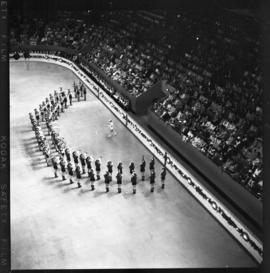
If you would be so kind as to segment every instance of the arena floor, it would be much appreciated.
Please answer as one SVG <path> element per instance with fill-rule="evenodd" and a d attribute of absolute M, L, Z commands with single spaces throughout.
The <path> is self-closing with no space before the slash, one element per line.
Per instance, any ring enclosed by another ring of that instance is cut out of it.
<path fill-rule="evenodd" d="M 10 96 L 11 178 L 11 229 L 12 269 L 76 269 L 99 268 L 154 268 L 221 267 L 253 267 L 257 266 L 253 259 L 246 252 L 193 197 L 169 174 L 167 175 L 166 190 L 160 190 L 160 183 L 155 193 L 149 194 L 149 181 L 139 183 L 136 196 L 132 194 L 132 189 L 126 175 L 123 182 L 123 194 L 116 193 L 116 186 L 114 181 L 110 193 L 106 194 L 103 180 L 96 183 L 96 191 L 91 192 L 89 183 L 85 177 L 81 189 L 53 177 L 52 167 L 46 167 L 45 159 L 39 151 L 30 124 L 28 113 L 38 106 L 50 92 L 60 87 L 71 88 L 75 75 L 67 69 L 52 64 L 19 62 L 10 64 Z M 101 155 L 103 161 L 112 160 L 115 166 L 121 159 L 127 175 L 127 166 L 133 159 L 137 168 L 143 154 L 148 162 L 151 156 L 147 150 L 112 114 L 92 93 L 88 92 L 87 101 L 77 102 L 60 116 L 58 123 L 59 131 L 71 148 L 87 152 L 95 157 Z M 109 118 L 113 119 L 117 133 L 116 137 L 108 138 L 107 122 Z M 159 178 L 161 165 L 157 163 L 157 174 Z"/>

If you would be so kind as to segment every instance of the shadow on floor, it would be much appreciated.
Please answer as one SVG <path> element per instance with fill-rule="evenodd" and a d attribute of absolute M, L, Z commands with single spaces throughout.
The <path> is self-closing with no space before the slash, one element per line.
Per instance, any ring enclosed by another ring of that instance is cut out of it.
<path fill-rule="evenodd" d="M 72 190 L 80 189 L 77 187 L 78 186 L 71 188 L 67 188 L 63 190 L 63 193 L 66 193 Z"/>
<path fill-rule="evenodd" d="M 129 192 L 123 192 L 123 197 L 126 199 L 128 199 L 136 195 L 134 194 L 133 193 L 131 188 Z"/>
<path fill-rule="evenodd" d="M 118 193 L 117 189 L 115 190 L 111 190 L 107 195 L 108 198 L 110 198 L 116 195 L 118 195 Z"/>
<path fill-rule="evenodd" d="M 105 191 L 100 192 L 102 191 L 95 191 L 94 193 L 94 197 L 98 197 L 104 194 L 106 194 L 105 189 L 103 190 Z"/>
<path fill-rule="evenodd" d="M 62 188 L 62 187 L 70 185 L 70 183 L 60 183 L 56 185 L 55 188 Z"/>
<path fill-rule="evenodd" d="M 50 176 L 52 177 L 45 177 L 41 180 L 51 180 L 55 179 L 54 176 Z"/>
<path fill-rule="evenodd" d="M 29 129 L 25 129 L 19 131 L 22 133 L 27 133 L 33 131 L 30 127 Z M 35 138 L 34 136 L 33 138 Z M 31 139 L 32 139 L 32 138 L 31 137 Z"/>
<path fill-rule="evenodd" d="M 78 193 L 78 195 L 80 195 L 84 194 L 88 192 L 91 192 L 92 191 L 91 187 L 90 189 L 81 189 Z"/>
<path fill-rule="evenodd" d="M 47 166 L 46 162 L 42 153 L 39 149 L 37 143 L 38 142 L 29 142 L 28 139 L 23 139 L 22 141 L 25 153 L 27 154 L 30 159 L 30 164 L 33 170 L 38 170 L 42 168 Z"/>
<path fill-rule="evenodd" d="M 123 182 L 122 180 L 122 185 L 127 185 L 132 183 L 128 180 L 124 180 Z"/>
<path fill-rule="evenodd" d="M 146 198 L 149 197 L 155 193 L 156 192 L 153 193 L 149 190 L 145 192 L 144 195 Z"/>
<path fill-rule="evenodd" d="M 53 180 L 55 178 L 50 179 L 52 180 L 47 180 L 48 179 L 44 180 L 48 185 L 52 185 L 56 183 L 59 183 L 61 181 L 59 180 Z"/>

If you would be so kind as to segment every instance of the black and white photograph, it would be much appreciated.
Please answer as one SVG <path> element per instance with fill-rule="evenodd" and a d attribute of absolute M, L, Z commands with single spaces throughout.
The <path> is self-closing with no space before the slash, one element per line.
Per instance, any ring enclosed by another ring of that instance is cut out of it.
<path fill-rule="evenodd" d="M 232 269 L 260 269 L 264 261 L 264 229 L 263 222 L 264 182 L 263 167 L 267 166 L 264 162 L 263 138 L 264 134 L 263 59 L 263 38 L 262 9 L 259 1 L 225 1 L 221 0 L 193 1 L 176 1 L 50 0 L 10 0 L 1 2 L 1 8 L 8 2 L 7 35 L 9 119 L 10 200 L 10 270 L 107 269 Z"/>

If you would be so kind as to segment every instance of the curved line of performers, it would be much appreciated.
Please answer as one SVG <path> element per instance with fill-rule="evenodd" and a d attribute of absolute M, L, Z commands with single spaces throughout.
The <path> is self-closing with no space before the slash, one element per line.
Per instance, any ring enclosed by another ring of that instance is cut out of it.
<path fill-rule="evenodd" d="M 91 190 L 95 189 L 94 183 L 96 180 L 100 180 L 101 164 L 101 158 L 95 160 L 90 156 L 85 153 L 81 153 L 74 151 L 72 155 L 64 140 L 55 130 L 53 127 L 52 121 L 57 120 L 61 112 L 64 112 L 64 108 L 68 108 L 67 102 L 69 101 L 71 106 L 73 97 L 69 88 L 67 95 L 60 86 L 60 92 L 54 91 L 54 94 L 49 94 L 49 98 L 47 98 L 39 106 L 39 111 L 34 108 L 34 115 L 29 112 L 29 117 L 39 146 L 39 150 L 43 152 L 48 167 L 51 156 L 50 143 L 44 134 L 39 121 L 45 122 L 48 129 L 49 135 L 56 150 L 60 156 L 54 156 L 52 159 L 52 163 L 55 177 L 58 177 L 58 173 L 61 171 L 63 181 L 68 177 L 72 185 L 76 180 L 78 187 L 81 187 L 80 179 L 82 178 L 82 174 L 86 174 L 86 167 L 91 183 Z M 113 165 L 112 161 L 107 161 L 107 170 L 104 175 L 104 179 L 106 188 L 106 192 L 109 192 L 109 186 L 112 181 Z M 135 169 L 135 165 L 133 161 L 129 165 L 130 180 L 133 187 L 133 193 L 136 194 L 137 176 Z M 149 164 L 150 176 L 151 192 L 154 192 L 156 175 L 155 170 L 155 161 L 153 157 Z M 81 82 L 78 86 L 74 81 L 73 86 L 75 95 L 79 102 L 80 98 L 87 91 Z M 123 166 L 121 161 L 117 166 L 117 172 L 116 179 L 118 187 L 118 193 L 121 193 Z M 146 163 L 143 156 L 140 166 L 141 180 L 145 181 L 145 173 Z M 165 187 L 166 169 L 164 166 L 160 175 L 161 177 L 161 186 L 163 190 Z M 75 169 L 73 166 L 71 158 L 73 158 L 75 165 Z M 95 166 L 95 172 L 92 166 L 93 162 Z"/>
<path fill-rule="evenodd" d="M 59 157 L 54 157 L 52 161 L 54 172 L 55 177 L 58 177 L 59 173 L 62 175 L 62 180 L 66 180 L 68 177 L 71 184 L 73 184 L 75 181 L 80 189 L 81 185 L 80 181 L 83 177 L 83 174 L 86 174 L 86 170 L 91 183 L 91 189 L 95 190 L 94 182 L 101 179 L 100 172 L 101 174 L 101 158 L 94 160 L 92 156 L 90 156 L 85 153 L 80 153 L 76 151 L 71 153 L 68 148 L 66 148 L 64 154 Z M 113 179 L 113 165 L 112 161 L 108 161 L 106 165 L 107 169 L 104 175 L 103 174 L 104 179 L 106 192 L 109 192 L 109 186 Z M 138 182 L 137 175 L 135 171 L 135 165 L 133 161 L 128 165 L 130 177 L 130 181 L 133 187 L 133 194 L 136 194 L 136 186 Z M 151 192 L 154 192 L 156 181 L 155 162 L 154 158 L 149 162 Z M 118 162 L 117 169 L 116 180 L 118 187 L 118 193 L 121 193 L 122 180 L 123 172 L 123 166 L 122 162 Z M 140 165 L 141 180 L 145 182 L 145 174 L 146 164 L 144 156 Z M 164 189 L 165 187 L 166 169 L 164 166 L 160 175 L 161 177 L 161 188 Z M 75 168 L 74 167 L 72 161 L 74 162 Z"/>
<path fill-rule="evenodd" d="M 68 100 L 71 107 L 72 105 L 73 96 L 80 101 L 80 97 L 84 96 L 84 100 L 86 100 L 86 89 L 84 85 L 80 82 L 77 84 L 74 80 L 73 85 L 74 96 L 69 88 L 66 93 L 61 86 L 59 93 L 54 89 L 54 94 L 50 94 L 39 106 L 39 110 L 34 109 L 34 115 L 31 113 L 29 113 L 29 117 L 32 125 L 32 128 L 35 133 L 39 147 L 40 151 L 42 151 L 46 159 L 47 165 L 49 165 L 50 151 L 50 146 L 41 128 L 40 123 L 45 121 L 48 129 L 51 135 L 53 143 L 57 151 L 63 150 L 65 146 L 64 139 L 62 138 L 53 130 L 51 122 L 57 120 L 60 115 L 60 113 L 64 113 L 64 109 L 68 108 Z"/>
<path fill-rule="evenodd" d="M 73 98 L 77 98 L 79 102 L 81 97 L 84 97 L 84 100 L 86 100 L 86 88 L 81 81 L 78 85 L 74 80 L 73 85 L 73 93 L 69 88 L 66 93 L 66 91 L 64 91 L 62 87 L 60 87 L 60 91 L 58 93 L 55 89 L 53 94 L 50 93 L 48 97 L 39 105 L 39 110 L 35 109 L 34 110 L 36 121 L 39 126 L 39 121 L 52 121 L 57 120 L 60 115 L 61 111 L 63 114 L 64 110 L 68 108 L 68 102 L 70 106 L 72 106 Z"/>

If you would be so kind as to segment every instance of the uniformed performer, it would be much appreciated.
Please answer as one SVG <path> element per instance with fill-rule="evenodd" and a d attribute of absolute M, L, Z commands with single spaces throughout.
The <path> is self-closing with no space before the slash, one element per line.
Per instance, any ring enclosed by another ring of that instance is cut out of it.
<path fill-rule="evenodd" d="M 60 104 L 58 101 L 56 105 L 56 111 L 55 109 L 56 113 L 56 116 L 60 117 Z"/>
<path fill-rule="evenodd" d="M 101 179 L 100 178 L 101 164 L 101 159 L 100 158 L 95 161 L 95 166 L 96 170 L 97 180 Z"/>
<path fill-rule="evenodd" d="M 68 163 L 72 162 L 71 161 L 71 154 L 69 148 L 66 148 L 65 151 L 66 158 Z"/>
<path fill-rule="evenodd" d="M 154 171 L 155 167 L 155 162 L 154 157 L 153 157 L 150 162 L 149 164 L 150 174 Z"/>
<path fill-rule="evenodd" d="M 32 113 L 29 113 L 29 117 L 32 125 L 32 130 L 34 131 L 35 130 L 35 126 L 34 126 L 36 122 L 34 118 Z"/>
<path fill-rule="evenodd" d="M 150 180 L 151 188 L 151 192 L 154 192 L 155 182 L 155 176 L 156 176 L 154 171 L 152 171 L 150 175 Z"/>
<path fill-rule="evenodd" d="M 54 98 L 52 94 L 50 92 L 49 96 L 51 105 L 54 106 L 55 104 Z"/>
<path fill-rule="evenodd" d="M 89 175 L 91 183 L 91 190 L 95 190 L 94 181 L 95 183 L 95 177 L 94 170 L 91 168 L 89 172 Z"/>
<path fill-rule="evenodd" d="M 65 93 L 63 100 L 65 108 L 67 109 L 68 107 L 67 103 L 68 99 L 66 94 Z"/>
<path fill-rule="evenodd" d="M 83 87 L 84 100 L 86 101 L 86 94 L 87 92 L 85 86 L 83 86 Z"/>
<path fill-rule="evenodd" d="M 80 92 L 80 96 L 83 97 L 83 87 L 84 87 L 82 82 L 80 82 L 79 90 Z"/>
<path fill-rule="evenodd" d="M 135 165 L 134 162 L 131 162 L 129 166 L 130 173 L 132 176 L 132 172 L 133 173 L 135 169 Z"/>
<path fill-rule="evenodd" d="M 51 110 L 51 106 L 48 98 L 45 99 L 46 107 L 47 111 L 50 111 Z"/>
<path fill-rule="evenodd" d="M 109 173 L 112 174 L 113 170 L 113 165 L 112 161 L 108 161 L 107 164 L 107 168 Z"/>
<path fill-rule="evenodd" d="M 89 173 L 91 168 L 92 170 L 92 161 L 90 156 L 87 156 L 86 159 L 86 164 L 88 172 L 88 175 L 90 178 Z"/>
<path fill-rule="evenodd" d="M 75 150 L 72 154 L 76 168 L 78 166 L 79 162 L 79 153 L 76 151 Z"/>
<path fill-rule="evenodd" d="M 166 172 L 166 168 L 164 167 L 162 168 L 161 177 L 161 184 L 162 184 L 161 188 L 164 189 L 165 188 L 165 184 Z"/>
<path fill-rule="evenodd" d="M 63 114 L 64 110 L 64 99 L 61 95 L 60 99 L 61 111 Z"/>
<path fill-rule="evenodd" d="M 40 111 L 41 117 L 41 121 L 44 122 L 44 118 L 45 114 L 43 107 L 42 107 Z"/>
<path fill-rule="evenodd" d="M 58 165 L 59 161 L 57 157 L 53 157 L 52 159 L 52 163 L 53 165 L 55 178 L 59 177 L 58 176 L 58 169 L 59 169 Z"/>
<path fill-rule="evenodd" d="M 33 115 L 30 111 L 29 114 L 29 116 L 31 123 L 33 119 Z"/>
<path fill-rule="evenodd" d="M 81 175 L 81 170 L 79 165 L 77 165 L 75 169 L 75 170 L 77 181 L 78 188 L 82 187 L 81 186 L 80 179 L 82 178 Z"/>
<path fill-rule="evenodd" d="M 136 194 L 136 190 L 137 180 L 137 175 L 133 170 L 131 177 L 131 181 L 133 188 L 133 194 Z"/>
<path fill-rule="evenodd" d="M 56 103 L 59 103 L 60 101 L 59 95 L 57 91 L 56 92 L 54 95 Z"/>
<path fill-rule="evenodd" d="M 46 101 L 46 104 L 45 109 L 47 113 L 48 114 L 51 110 L 51 106 L 49 101 Z M 47 99 L 47 98 L 46 97 L 46 99 Z"/>
<path fill-rule="evenodd" d="M 82 167 L 83 174 L 87 173 L 85 172 L 86 162 L 86 157 L 85 153 L 81 153 L 80 155 L 80 159 Z"/>
<path fill-rule="evenodd" d="M 117 165 L 118 174 L 119 172 L 122 176 L 123 172 L 123 167 L 122 162 L 119 162 L 118 167 Z"/>
<path fill-rule="evenodd" d="M 66 174 L 66 162 L 65 162 L 63 157 L 60 158 L 60 163 L 62 175 L 62 180 L 66 180 L 66 176 L 65 178 Z"/>
<path fill-rule="evenodd" d="M 36 120 L 38 125 L 39 125 L 40 119 L 40 115 L 37 109 L 33 110 L 35 111 Z"/>
<path fill-rule="evenodd" d="M 119 170 L 116 176 L 117 183 L 118 187 L 118 193 L 121 193 L 122 177 L 122 174 Z"/>
<path fill-rule="evenodd" d="M 70 183 L 70 184 L 74 183 L 73 179 L 74 173 L 73 167 L 71 162 L 70 161 L 67 165 L 68 172 Z"/>
<path fill-rule="evenodd" d="M 76 94 L 78 102 L 80 101 L 80 91 L 78 87 L 76 90 Z"/>
<path fill-rule="evenodd" d="M 72 84 L 73 88 L 73 90 L 74 92 L 77 87 L 76 83 L 77 82 L 73 81 L 73 86 Z"/>
<path fill-rule="evenodd" d="M 63 158 L 65 154 L 65 145 L 63 143 L 59 143 L 58 149 L 59 151 L 59 153 Z"/>
<path fill-rule="evenodd" d="M 50 149 L 48 144 L 44 146 L 44 152 L 43 150 L 44 153 L 47 165 L 48 167 L 49 165 L 50 153 Z"/>
<path fill-rule="evenodd" d="M 105 185 L 106 191 L 107 192 L 109 192 L 109 185 L 111 180 L 111 176 L 109 172 L 107 171 L 104 176 Z"/>
<path fill-rule="evenodd" d="M 68 90 L 68 96 L 70 104 L 71 107 L 72 105 L 72 94 L 69 88 Z"/>
<path fill-rule="evenodd" d="M 145 171 L 146 163 L 143 155 L 142 162 L 140 165 L 140 169 L 142 180 L 143 182 L 145 179 Z"/>

